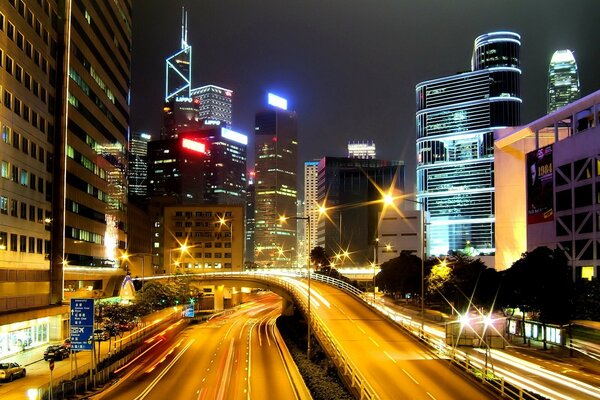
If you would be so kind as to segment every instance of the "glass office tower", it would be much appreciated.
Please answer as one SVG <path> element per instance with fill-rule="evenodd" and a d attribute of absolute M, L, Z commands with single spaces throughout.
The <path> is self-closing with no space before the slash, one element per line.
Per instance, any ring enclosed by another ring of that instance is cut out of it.
<path fill-rule="evenodd" d="M 445 254 L 451 251 L 459 251 L 474 255 L 491 255 L 495 252 L 494 231 L 494 184 L 493 129 L 519 125 L 520 117 L 520 78 L 521 72 L 519 62 L 520 35 L 509 32 L 496 32 L 479 36 L 475 41 L 471 71 L 419 83 L 416 88 L 417 170 L 417 197 L 429 214 L 427 225 L 427 255 Z"/>
<path fill-rule="evenodd" d="M 580 98 L 580 88 L 577 64 L 572 51 L 568 50 L 557 50 L 553 55 L 550 62 L 548 76 L 548 97 L 547 112 L 550 113 Z"/>

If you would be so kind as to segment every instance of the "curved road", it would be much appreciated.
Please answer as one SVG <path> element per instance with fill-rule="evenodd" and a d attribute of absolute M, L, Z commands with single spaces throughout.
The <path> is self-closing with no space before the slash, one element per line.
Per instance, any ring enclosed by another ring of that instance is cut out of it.
<path fill-rule="evenodd" d="M 361 372 L 381 399 L 415 399 L 438 400 L 463 399 L 490 399 L 496 398 L 450 365 L 448 361 L 436 358 L 428 349 L 413 337 L 374 312 L 362 302 L 341 290 L 313 280 L 311 290 L 312 308 L 336 339 L 338 344 Z"/>
<path fill-rule="evenodd" d="M 297 378 L 295 368 L 288 368 L 284 355 L 275 340 L 274 320 L 280 314 L 281 299 L 273 294 L 263 294 L 257 301 L 243 305 L 239 310 L 231 314 L 212 319 L 205 324 L 190 326 L 173 339 L 168 346 L 156 346 L 156 351 L 135 362 L 117 384 L 98 395 L 94 399 L 161 400 L 174 398 L 206 400 L 239 399 L 301 399 L 292 379 Z"/>

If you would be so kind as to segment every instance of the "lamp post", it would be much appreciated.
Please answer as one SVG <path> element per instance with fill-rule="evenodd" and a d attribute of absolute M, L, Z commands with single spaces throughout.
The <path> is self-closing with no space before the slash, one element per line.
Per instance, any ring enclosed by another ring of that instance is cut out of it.
<path fill-rule="evenodd" d="M 173 265 L 172 258 L 172 254 L 173 250 L 180 251 L 180 253 L 181 253 L 179 258 L 181 259 L 182 256 L 184 252 L 185 252 L 189 249 L 188 245 L 184 243 L 178 248 L 170 248 L 169 251 L 169 275 L 172 275 L 172 263 Z M 180 262 L 179 260 L 176 260 L 175 263 L 178 266 Z"/>
<path fill-rule="evenodd" d="M 141 259 L 142 275 L 142 283 L 141 292 L 145 291 L 144 290 L 145 274 L 145 256 L 149 256 L 154 257 L 154 254 L 150 253 L 144 253 L 128 254 L 126 251 L 122 256 L 122 258 L 125 262 L 129 260 L 129 258 L 139 257 Z"/>
<path fill-rule="evenodd" d="M 288 219 L 304 220 L 307 221 L 307 226 L 308 230 L 307 239 L 308 253 L 307 260 L 308 282 L 308 293 L 307 297 L 308 301 L 307 314 L 307 358 L 310 359 L 311 343 L 311 272 L 310 253 L 311 249 L 310 245 L 311 233 L 311 221 L 310 216 L 302 217 L 297 216 L 289 217 L 281 216 L 279 221 L 284 222 Z"/>

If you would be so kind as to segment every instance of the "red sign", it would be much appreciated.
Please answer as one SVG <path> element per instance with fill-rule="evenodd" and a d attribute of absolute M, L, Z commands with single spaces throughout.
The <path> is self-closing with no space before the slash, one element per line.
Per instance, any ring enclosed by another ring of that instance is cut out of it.
<path fill-rule="evenodd" d="M 206 152 L 206 146 L 204 143 L 195 141 L 190 139 L 183 138 L 182 141 L 182 147 L 193 151 L 205 154 Z"/>

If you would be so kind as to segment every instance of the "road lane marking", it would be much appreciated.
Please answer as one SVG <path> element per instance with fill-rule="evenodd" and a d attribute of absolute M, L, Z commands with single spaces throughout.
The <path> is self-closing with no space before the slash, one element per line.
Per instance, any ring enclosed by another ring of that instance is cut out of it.
<path fill-rule="evenodd" d="M 360 331 L 364 334 L 366 334 L 366 333 L 362 328 L 360 325 L 356 324 L 355 324 Z"/>
<path fill-rule="evenodd" d="M 418 385 L 419 383 L 416 379 L 409 374 L 405 369 L 401 368 L 404 373 L 416 384 Z"/>
<path fill-rule="evenodd" d="M 368 338 L 378 347 L 380 347 L 380 346 L 373 338 L 369 336 Z"/>
<path fill-rule="evenodd" d="M 388 351 L 383 350 L 385 351 L 383 351 L 386 356 L 395 363 L 397 363 L 397 361 L 388 353 L 386 352 Z"/>
<path fill-rule="evenodd" d="M 431 393 L 427 392 L 426 393 L 427 395 L 434 400 L 436 400 L 436 399 Z"/>

